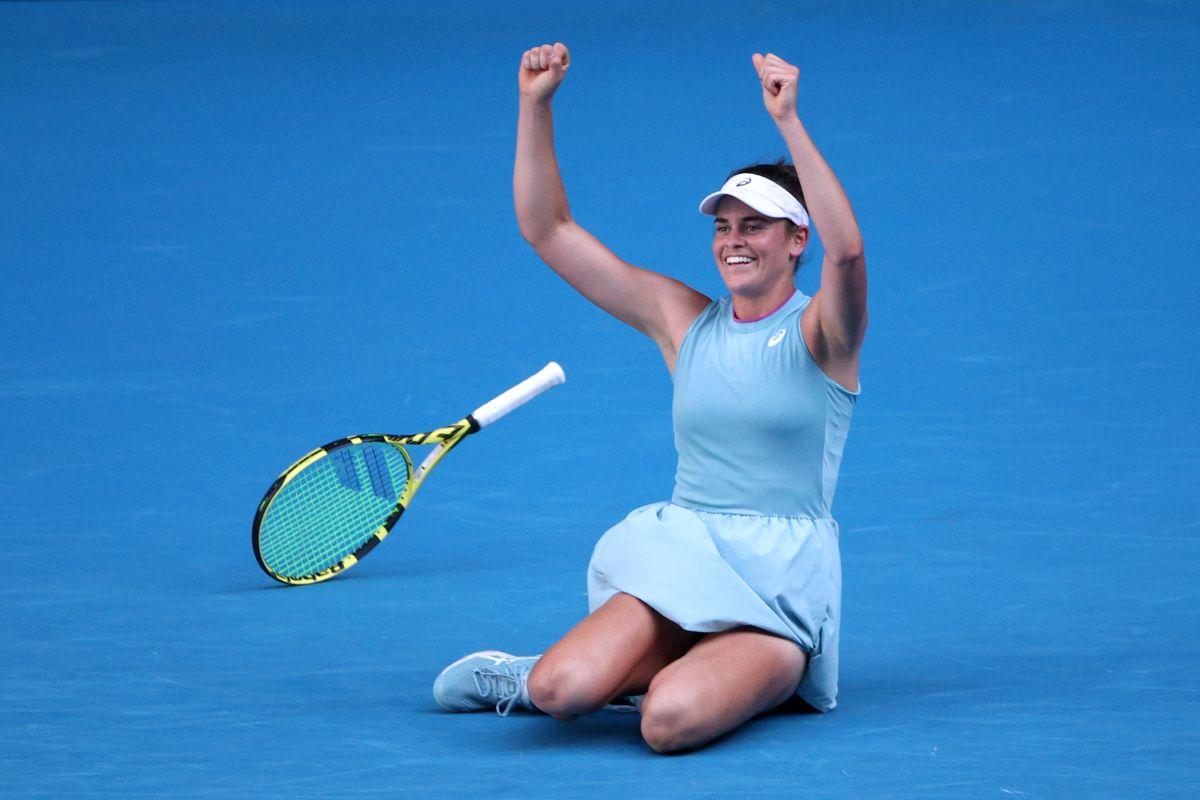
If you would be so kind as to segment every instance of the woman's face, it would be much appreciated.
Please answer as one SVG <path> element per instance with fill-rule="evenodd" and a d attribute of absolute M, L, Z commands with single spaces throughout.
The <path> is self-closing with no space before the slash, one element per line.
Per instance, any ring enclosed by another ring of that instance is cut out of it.
<path fill-rule="evenodd" d="M 721 199 L 717 209 L 712 247 L 714 258 L 723 280 L 732 294 L 755 296 L 766 294 L 782 281 L 792 282 L 796 258 L 802 253 L 807 242 L 808 228 L 792 226 L 784 219 L 766 217 L 737 198 L 726 196 Z"/>

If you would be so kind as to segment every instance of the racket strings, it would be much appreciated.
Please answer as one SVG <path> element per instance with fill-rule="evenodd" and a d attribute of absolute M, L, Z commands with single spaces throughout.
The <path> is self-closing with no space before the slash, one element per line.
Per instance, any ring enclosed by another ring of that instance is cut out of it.
<path fill-rule="evenodd" d="M 359 549 L 391 515 L 409 480 L 410 467 L 405 455 L 397 446 L 374 442 L 364 442 L 357 445 L 339 448 L 302 471 L 283 487 L 273 499 L 260 526 L 259 549 L 265 563 L 279 575 L 296 578 L 306 577 L 331 568 Z"/>

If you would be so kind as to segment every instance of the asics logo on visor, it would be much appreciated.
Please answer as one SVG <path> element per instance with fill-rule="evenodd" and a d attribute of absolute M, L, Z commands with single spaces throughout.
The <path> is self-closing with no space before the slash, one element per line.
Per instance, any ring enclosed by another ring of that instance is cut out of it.
<path fill-rule="evenodd" d="M 746 178 L 735 185 L 738 187 L 743 186 L 748 184 L 752 181 L 751 180 L 750 178 Z"/>

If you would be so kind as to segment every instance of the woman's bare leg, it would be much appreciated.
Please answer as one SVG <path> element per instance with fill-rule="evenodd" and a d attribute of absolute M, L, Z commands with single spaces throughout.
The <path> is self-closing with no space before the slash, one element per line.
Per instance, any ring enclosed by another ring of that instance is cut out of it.
<path fill-rule="evenodd" d="M 679 627 L 633 596 L 620 592 L 572 628 L 564 637 L 545 652 L 530 673 L 527 686 L 530 699 L 537 708 L 559 719 L 568 719 L 600 709 L 618 695 L 644 693 L 660 670 L 686 653 L 701 636 Z"/>
<path fill-rule="evenodd" d="M 666 753 L 698 747 L 739 726 L 757 714 L 779 705 L 794 693 L 807 665 L 807 656 L 794 642 L 754 629 L 740 629 L 707 635 L 684 655 L 657 672 L 641 705 L 643 739 L 656 751 Z"/>

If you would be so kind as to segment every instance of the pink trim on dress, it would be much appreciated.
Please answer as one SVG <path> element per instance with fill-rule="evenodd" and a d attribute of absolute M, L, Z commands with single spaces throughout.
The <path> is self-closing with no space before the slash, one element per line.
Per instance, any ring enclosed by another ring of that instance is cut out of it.
<path fill-rule="evenodd" d="M 795 289 L 792 294 L 779 306 L 773 310 L 757 318 L 742 320 L 738 318 L 733 310 L 732 303 L 730 305 L 732 319 L 735 323 L 746 324 L 760 321 L 769 317 L 784 307 L 791 300 L 795 293 Z"/>

